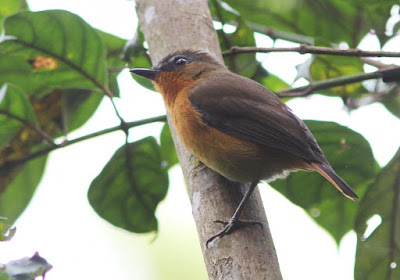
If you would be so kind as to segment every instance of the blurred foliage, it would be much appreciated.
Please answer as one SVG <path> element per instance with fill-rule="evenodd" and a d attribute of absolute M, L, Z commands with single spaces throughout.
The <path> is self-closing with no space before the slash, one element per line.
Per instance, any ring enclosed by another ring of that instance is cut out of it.
<path fill-rule="evenodd" d="M 398 267 L 400 264 L 400 201 L 400 149 L 390 162 L 382 170 L 379 174 L 374 183 L 369 186 L 358 208 L 355 226 L 358 241 L 356 254 L 355 279 L 361 279 L 375 280 L 386 279 L 391 280 L 400 279 L 400 271 Z M 367 236 L 363 235 L 366 233 L 368 220 L 376 214 L 381 218 L 381 222 L 374 231 Z"/>
<path fill-rule="evenodd" d="M 364 72 L 363 71 L 363 63 L 359 58 L 355 57 L 333 56 L 318 56 L 311 62 L 310 69 L 311 81 L 317 81 L 340 77 Z M 318 92 L 320 93 L 332 96 L 342 96 L 340 97 L 358 96 L 368 91 L 362 86 L 361 82 L 339 86 L 335 87 L 325 90 Z"/>
<path fill-rule="evenodd" d="M 39 129 L 52 138 L 64 136 L 83 125 L 93 114 L 106 93 L 112 92 L 114 97 L 119 97 L 118 75 L 127 62 L 130 67 L 148 68 L 152 65 L 143 35 L 138 27 L 133 40 L 126 41 L 115 36 L 95 29 L 78 16 L 66 11 L 52 10 L 37 12 L 23 11 L 27 8 L 24 0 L 4 0 L 0 8 L 0 18 L 4 34 L 0 42 L 0 216 L 8 218 L 7 223 L 12 225 L 29 203 L 44 171 L 47 154 L 16 164 L 18 160 L 52 145 L 37 133 Z M 355 228 L 360 240 L 365 230 L 365 223 L 374 214 L 382 216 L 382 224 L 364 241 L 358 242 L 355 279 L 398 279 L 399 269 L 389 269 L 393 263 L 399 264 L 398 253 L 400 231 L 398 219 L 400 185 L 398 181 L 399 155 L 381 171 L 373 156 L 368 142 L 359 134 L 336 123 L 309 121 L 307 123 L 333 167 L 356 191 L 360 198 L 359 204 L 346 200 L 320 174 L 301 172 L 290 175 L 287 180 L 278 180 L 271 184 L 291 201 L 301 207 L 339 243 L 344 234 Z M 256 46 L 255 32 L 262 32 L 274 39 L 280 38 L 297 42 L 311 42 L 323 46 L 345 44 L 355 48 L 368 32 L 374 31 L 383 46 L 392 36 L 385 33 L 386 23 L 393 5 L 398 4 L 397 0 L 382 1 L 378 0 L 292 0 L 270 1 L 211 0 L 209 4 L 213 18 L 222 25 L 217 30 L 222 51 L 235 46 Z M 120 147 L 92 183 L 88 195 L 91 205 L 98 214 L 112 224 L 130 231 L 143 233 L 157 230 L 157 222 L 154 211 L 167 192 L 168 184 L 168 169 L 178 163 L 169 127 L 166 123 L 161 132 L 160 143 L 150 137 Z M 364 63 L 358 58 L 315 55 L 299 66 L 297 78 L 303 77 L 312 82 L 364 72 Z M 233 71 L 255 80 L 274 91 L 291 87 L 280 78 L 269 73 L 263 62 L 258 60 L 255 53 L 225 56 L 225 64 Z M 325 90 L 318 93 L 345 98 L 360 98 L 365 92 L 372 96 L 376 93 L 358 82 Z M 394 82 L 386 84 L 391 90 L 375 99 L 400 118 L 399 86 Z M 135 74 L 134 79 L 147 89 L 153 89 L 152 82 Z M 7 238 L 7 226 L 0 220 L 0 237 Z M 4 271 L 0 271 L 0 279 L 8 279 Z M 398 22 L 394 27 L 394 35 L 399 28 Z"/>
<path fill-rule="evenodd" d="M 386 22 L 390 14 L 390 10 L 394 4 L 398 4 L 397 0 L 379 1 L 381 0 L 368 1 L 352 0 L 348 1 L 336 0 L 290 0 L 270 1 L 256 0 L 252 1 L 230 0 L 225 1 L 232 8 L 241 14 L 247 21 L 271 28 L 295 33 L 301 35 L 312 37 L 320 41 L 330 42 L 334 43 L 347 42 L 351 47 L 355 47 L 365 35 L 372 29 L 374 29 L 382 44 L 389 38 L 385 33 Z"/>
<path fill-rule="evenodd" d="M 332 184 L 316 172 L 298 172 L 290 174 L 286 180 L 278 180 L 270 183 L 273 187 L 295 204 L 305 209 L 312 219 L 313 219 L 330 233 L 338 243 L 347 232 L 353 229 L 354 221 L 357 210 L 358 204 L 348 199 L 344 199 L 342 194 L 335 189 Z M 335 170 L 355 191 L 361 200 L 367 186 L 375 177 L 380 168 L 374 158 L 369 144 L 361 135 L 347 128 L 332 122 L 310 121 L 305 122 L 315 137 L 325 155 Z"/>
<path fill-rule="evenodd" d="M 256 46 L 254 35 L 254 31 L 248 26 L 240 15 L 235 11 L 227 8 L 227 7 L 223 2 L 216 0 L 212 0 L 210 7 L 211 13 L 222 23 L 222 29 L 217 29 L 221 50 L 224 51 L 229 50 L 231 47 L 236 46 L 242 47 L 247 46 Z M 256 60 L 256 53 L 250 53 L 237 56 L 231 56 L 225 57 L 224 61 L 226 65 L 231 71 L 246 77 L 254 79 L 258 81 L 266 77 L 268 73 L 264 68 L 260 66 L 260 62 Z M 227 33 L 224 29 L 229 24 L 235 26 L 235 30 L 231 33 Z"/>

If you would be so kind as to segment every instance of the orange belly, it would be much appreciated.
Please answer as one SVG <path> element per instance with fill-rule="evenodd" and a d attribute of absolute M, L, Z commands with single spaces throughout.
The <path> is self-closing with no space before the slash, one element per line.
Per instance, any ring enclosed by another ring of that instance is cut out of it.
<path fill-rule="evenodd" d="M 294 158 L 289 161 L 287 159 L 292 156 L 280 151 L 261 146 L 252 142 L 241 140 L 223 133 L 216 129 L 206 125 L 202 121 L 197 111 L 191 106 L 190 102 L 186 96 L 178 94 L 173 106 L 175 108 L 170 108 L 172 121 L 180 138 L 188 150 L 207 166 L 216 171 L 225 177 L 233 181 L 244 182 L 250 182 L 263 179 L 269 180 L 281 177 L 285 177 L 290 171 L 301 168 L 296 166 L 305 165 L 299 159 Z"/>

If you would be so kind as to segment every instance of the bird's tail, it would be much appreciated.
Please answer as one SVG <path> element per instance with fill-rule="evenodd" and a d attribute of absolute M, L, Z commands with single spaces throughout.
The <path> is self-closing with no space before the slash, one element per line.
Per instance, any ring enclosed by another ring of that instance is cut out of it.
<path fill-rule="evenodd" d="M 347 197 L 352 200 L 354 200 L 358 199 L 358 197 L 348 184 L 340 177 L 338 176 L 331 166 L 325 164 L 312 162 L 311 164 L 318 172 L 335 186 L 341 193 Z"/>

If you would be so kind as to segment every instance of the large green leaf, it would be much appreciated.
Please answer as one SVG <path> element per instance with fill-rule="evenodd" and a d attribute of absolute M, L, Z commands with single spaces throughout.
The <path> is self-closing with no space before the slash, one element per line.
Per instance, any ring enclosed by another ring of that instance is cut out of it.
<path fill-rule="evenodd" d="M 340 193 L 324 178 L 316 172 L 297 172 L 292 174 L 285 180 L 278 180 L 270 184 L 295 204 L 305 209 L 310 216 L 320 225 L 324 228 L 339 242 L 343 235 L 353 228 L 355 216 L 357 209 L 357 202 L 353 202 L 346 198 Z M 327 158 L 338 174 L 355 190 L 359 197 L 362 197 L 367 185 L 375 176 L 378 170 L 378 166 L 373 156 L 369 143 L 359 134 L 347 128 L 332 122 L 306 121 L 307 125 L 314 135 Z"/>
<path fill-rule="evenodd" d="M 104 94 L 84 89 L 68 89 L 63 92 L 63 109 L 64 119 L 67 126 L 66 131 L 71 131 L 76 129 L 83 125 L 93 114 L 97 108 L 104 96 Z M 110 89 L 115 97 L 119 97 L 119 86 L 117 81 L 117 77 L 120 72 L 119 68 L 123 67 L 124 63 L 121 57 L 123 50 L 126 41 L 116 36 L 97 30 L 105 45 L 106 49 L 107 65 L 111 70 L 108 71 L 108 77 Z"/>
<path fill-rule="evenodd" d="M 313 81 L 317 81 L 329 79 L 347 75 L 362 73 L 364 72 L 363 67 L 363 63 L 359 58 L 353 57 L 329 56 L 317 56 L 313 61 L 310 66 L 310 74 Z M 345 97 L 346 96 L 357 96 L 368 91 L 362 86 L 361 82 L 353 83 L 342 86 L 338 86 L 322 91 L 318 92 L 329 95 Z"/>
<path fill-rule="evenodd" d="M 22 90 L 15 86 L 10 84 L 4 84 L 0 89 L 0 147 L 11 140 L 24 124 L 21 122 L 24 121 L 31 124 L 35 124 L 35 114 L 31 105 L 29 101 L 25 95 Z M 16 118 L 21 120 L 14 119 Z"/>
<path fill-rule="evenodd" d="M 66 88 L 70 87 L 77 88 L 87 88 L 101 90 L 107 87 L 106 50 L 103 42 L 97 31 L 76 15 L 66 11 L 58 10 L 48 10 L 39 12 L 22 12 L 9 17 L 5 20 L 4 25 L 5 33 L 0 44 L 0 50 L 3 54 L 10 55 L 18 55 L 29 61 L 33 69 L 33 74 L 36 80 L 54 87 L 59 87 Z"/>
<path fill-rule="evenodd" d="M 376 32 L 383 42 L 386 37 L 384 33 L 386 22 L 390 15 L 390 10 L 393 5 L 398 4 L 397 0 L 379 1 L 354 1 L 332 0 L 289 0 L 273 1 L 255 0 L 251 1 L 233 0 L 225 0 L 232 8 L 240 12 L 245 20 L 271 28 L 295 33 L 334 43 L 346 42 L 352 47 L 356 47 L 361 39 L 373 28 Z"/>
<path fill-rule="evenodd" d="M 10 172 L 12 169 L 6 165 L 0 165 L 0 217 L 6 217 L 9 224 L 13 224 L 15 221 L 21 214 L 29 203 L 41 179 L 46 163 L 47 155 L 35 159 L 28 162 L 23 166 L 21 170 L 17 170 L 18 174 L 12 181 L 4 191 L 6 184 L 2 183 L 7 180 L 7 176 L 14 176 L 14 171 Z"/>
<path fill-rule="evenodd" d="M 33 280 L 40 276 L 44 279 L 46 274 L 53 266 L 50 264 L 36 252 L 32 257 L 28 258 L 23 258 L 19 260 L 11 261 L 6 264 L 0 264 L 3 269 L 0 272 L 0 279 L 21 280 Z M 3 278 L 6 274 L 10 278 Z"/>
<path fill-rule="evenodd" d="M 384 169 L 382 169 L 374 183 L 370 185 L 360 204 L 356 220 L 356 229 L 358 238 L 355 271 L 355 279 L 371 280 L 394 280 L 400 279 L 400 177 L 400 149 L 395 156 Z M 373 215 L 379 215 L 381 219 L 381 224 L 368 236 L 364 236 L 367 226 L 367 222 Z"/>
<path fill-rule="evenodd" d="M 160 148 L 153 137 L 148 137 L 139 141 L 125 145 L 119 148 L 98 176 L 93 180 L 88 193 L 89 202 L 97 213 L 103 218 L 115 226 L 123 228 L 129 231 L 140 233 L 148 232 L 157 230 L 157 221 L 154 213 L 158 204 L 166 195 L 168 184 L 168 176 L 167 169 L 162 166 L 162 158 Z"/>
<path fill-rule="evenodd" d="M 93 115 L 100 103 L 104 96 L 104 94 L 93 91 L 82 89 L 68 89 L 63 92 L 63 105 L 64 109 L 63 112 L 65 128 L 66 131 L 69 132 L 76 129 L 80 127 Z"/>

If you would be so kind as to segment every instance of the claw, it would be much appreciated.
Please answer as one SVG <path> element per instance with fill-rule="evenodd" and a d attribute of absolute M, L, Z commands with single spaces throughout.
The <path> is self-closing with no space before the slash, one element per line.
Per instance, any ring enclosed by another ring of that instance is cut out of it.
<path fill-rule="evenodd" d="M 232 233 L 234 231 L 239 228 L 245 227 L 245 226 L 257 224 L 258 225 L 263 229 L 263 226 L 261 222 L 250 220 L 246 221 L 240 220 L 236 220 L 232 219 L 228 221 L 216 220 L 213 222 L 216 223 L 224 224 L 225 226 L 223 229 L 216 234 L 209 238 L 206 242 L 206 247 L 208 250 L 208 244 L 217 238 L 221 238 Z"/>

